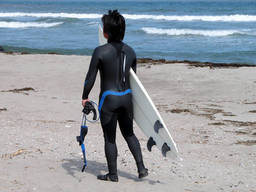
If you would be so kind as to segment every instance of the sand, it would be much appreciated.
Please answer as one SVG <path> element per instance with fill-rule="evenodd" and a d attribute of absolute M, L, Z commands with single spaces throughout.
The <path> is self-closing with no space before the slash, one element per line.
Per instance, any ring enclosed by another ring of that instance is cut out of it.
<path fill-rule="evenodd" d="M 0 54 L 0 192 L 17 191 L 22 192 L 38 191 L 42 192 L 81 191 L 119 191 L 155 191 L 192 192 L 208 191 L 256 192 L 256 67 L 222 68 L 195 67 L 185 63 L 181 64 L 143 64 L 138 67 L 138 75 L 154 101 L 178 146 L 181 160 L 173 160 L 162 157 L 161 152 L 155 148 L 149 153 L 146 148 L 147 139 L 136 125 L 135 132 L 141 143 L 145 163 L 150 173 L 148 177 L 142 180 L 137 179 L 136 165 L 118 128 L 117 134 L 119 183 L 98 181 L 96 176 L 107 171 L 103 145 L 104 145 L 101 127 L 99 123 L 89 124 L 89 131 L 85 143 L 87 153 L 88 167 L 84 173 L 81 172 L 82 162 L 81 151 L 75 138 L 79 134 L 81 117 L 81 97 L 84 78 L 89 66 L 90 56 L 32 55 L 16 55 Z M 98 78 L 89 98 L 98 102 L 99 86 Z"/>

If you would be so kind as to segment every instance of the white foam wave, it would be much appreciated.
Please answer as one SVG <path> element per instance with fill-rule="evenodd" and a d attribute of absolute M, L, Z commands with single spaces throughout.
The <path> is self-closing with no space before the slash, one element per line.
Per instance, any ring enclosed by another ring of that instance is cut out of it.
<path fill-rule="evenodd" d="M 232 15 L 208 16 L 191 16 L 187 15 L 179 16 L 175 15 L 171 16 L 165 15 L 146 15 L 128 14 L 124 14 L 125 19 L 139 20 L 144 19 L 158 20 L 179 21 L 198 21 L 219 22 L 256 22 L 256 15 L 238 15 L 240 14 Z M 100 14 L 93 13 L 89 14 L 81 13 L 82 14 L 76 13 L 34 13 L 14 12 L 11 12 L 7 13 L 0 13 L 0 17 L 40 17 L 61 18 L 67 18 L 88 19 L 97 19 L 102 17 L 102 15 Z"/>
<path fill-rule="evenodd" d="M 93 19 L 100 18 L 103 16 L 100 14 L 84 14 L 66 13 L 28 13 L 18 12 L 14 12 L 12 13 L 0 13 L 0 17 L 34 17 L 43 18 L 47 17 L 50 18 L 69 18 L 86 19 Z"/>
<path fill-rule="evenodd" d="M 89 22 L 88 25 L 97 25 L 101 23 L 98 22 Z"/>
<path fill-rule="evenodd" d="M 237 34 L 246 34 L 246 33 L 241 31 L 235 30 L 201 30 L 183 29 L 170 29 L 152 28 L 148 28 L 144 27 L 146 28 L 142 28 L 143 31 L 149 34 L 167 35 L 173 36 L 188 35 L 192 35 L 209 36 L 214 37 L 223 36 L 227 36 Z"/>
<path fill-rule="evenodd" d="M 28 22 L 6 22 L 0 21 L 0 28 L 22 28 L 39 27 L 44 28 L 53 27 L 59 25 L 64 23 L 62 22 L 48 23 L 44 23 Z"/>
<path fill-rule="evenodd" d="M 217 22 L 256 22 L 256 15 L 232 15 L 214 16 L 173 16 L 155 15 L 124 15 L 126 18 L 131 19 L 146 19 L 159 20 L 178 21 L 198 21 Z"/>

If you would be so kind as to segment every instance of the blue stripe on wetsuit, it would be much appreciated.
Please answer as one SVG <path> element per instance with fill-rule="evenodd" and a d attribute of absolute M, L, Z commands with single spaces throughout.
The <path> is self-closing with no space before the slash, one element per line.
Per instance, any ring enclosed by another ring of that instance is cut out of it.
<path fill-rule="evenodd" d="M 85 80 L 84 84 L 84 88 L 85 87 L 88 81 L 89 80 Z"/>
<path fill-rule="evenodd" d="M 106 96 L 110 95 L 119 96 L 127 95 L 125 94 L 131 93 L 131 89 L 128 89 L 122 92 L 120 92 L 110 91 L 111 90 L 105 91 L 102 95 L 102 96 L 100 100 L 99 107 L 98 106 L 99 112 L 100 112 L 103 105 L 104 101 L 106 97 Z"/>

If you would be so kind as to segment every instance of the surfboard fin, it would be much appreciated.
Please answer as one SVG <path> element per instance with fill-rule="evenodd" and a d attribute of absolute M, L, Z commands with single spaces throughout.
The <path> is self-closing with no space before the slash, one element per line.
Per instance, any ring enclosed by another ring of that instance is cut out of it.
<path fill-rule="evenodd" d="M 156 133 L 159 133 L 159 129 L 164 128 L 162 124 L 159 120 L 157 120 L 154 125 L 154 129 Z"/>
<path fill-rule="evenodd" d="M 162 146 L 162 150 L 161 148 L 162 154 L 165 158 L 166 157 L 166 153 L 169 151 L 171 151 L 171 148 L 166 144 L 168 143 L 164 143 Z"/>
<path fill-rule="evenodd" d="M 151 151 L 153 146 L 157 144 L 156 143 L 153 139 L 154 138 L 150 137 L 147 143 L 147 147 L 148 151 L 152 152 Z"/>

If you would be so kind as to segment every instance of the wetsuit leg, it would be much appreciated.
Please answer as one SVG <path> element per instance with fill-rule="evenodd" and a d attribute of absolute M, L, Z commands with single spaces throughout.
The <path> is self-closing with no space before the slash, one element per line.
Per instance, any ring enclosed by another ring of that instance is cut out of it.
<path fill-rule="evenodd" d="M 122 134 L 125 139 L 132 154 L 136 162 L 139 174 L 146 171 L 147 173 L 147 170 L 146 170 L 143 162 L 141 149 L 140 144 L 137 138 L 134 134 L 133 129 L 133 120 L 131 116 L 128 111 L 124 108 L 121 108 L 119 111 L 118 116 L 118 120 L 121 131 Z"/>
<path fill-rule="evenodd" d="M 105 142 L 105 154 L 107 161 L 109 172 L 110 175 L 117 175 L 117 154 L 116 137 L 117 116 L 117 114 L 115 113 L 111 113 L 111 118 L 110 119 L 107 123 L 104 121 L 104 117 L 105 115 L 109 116 L 110 114 L 104 114 L 104 111 L 101 115 L 101 122 L 103 130 Z M 109 120 L 109 117 L 108 118 Z"/>

